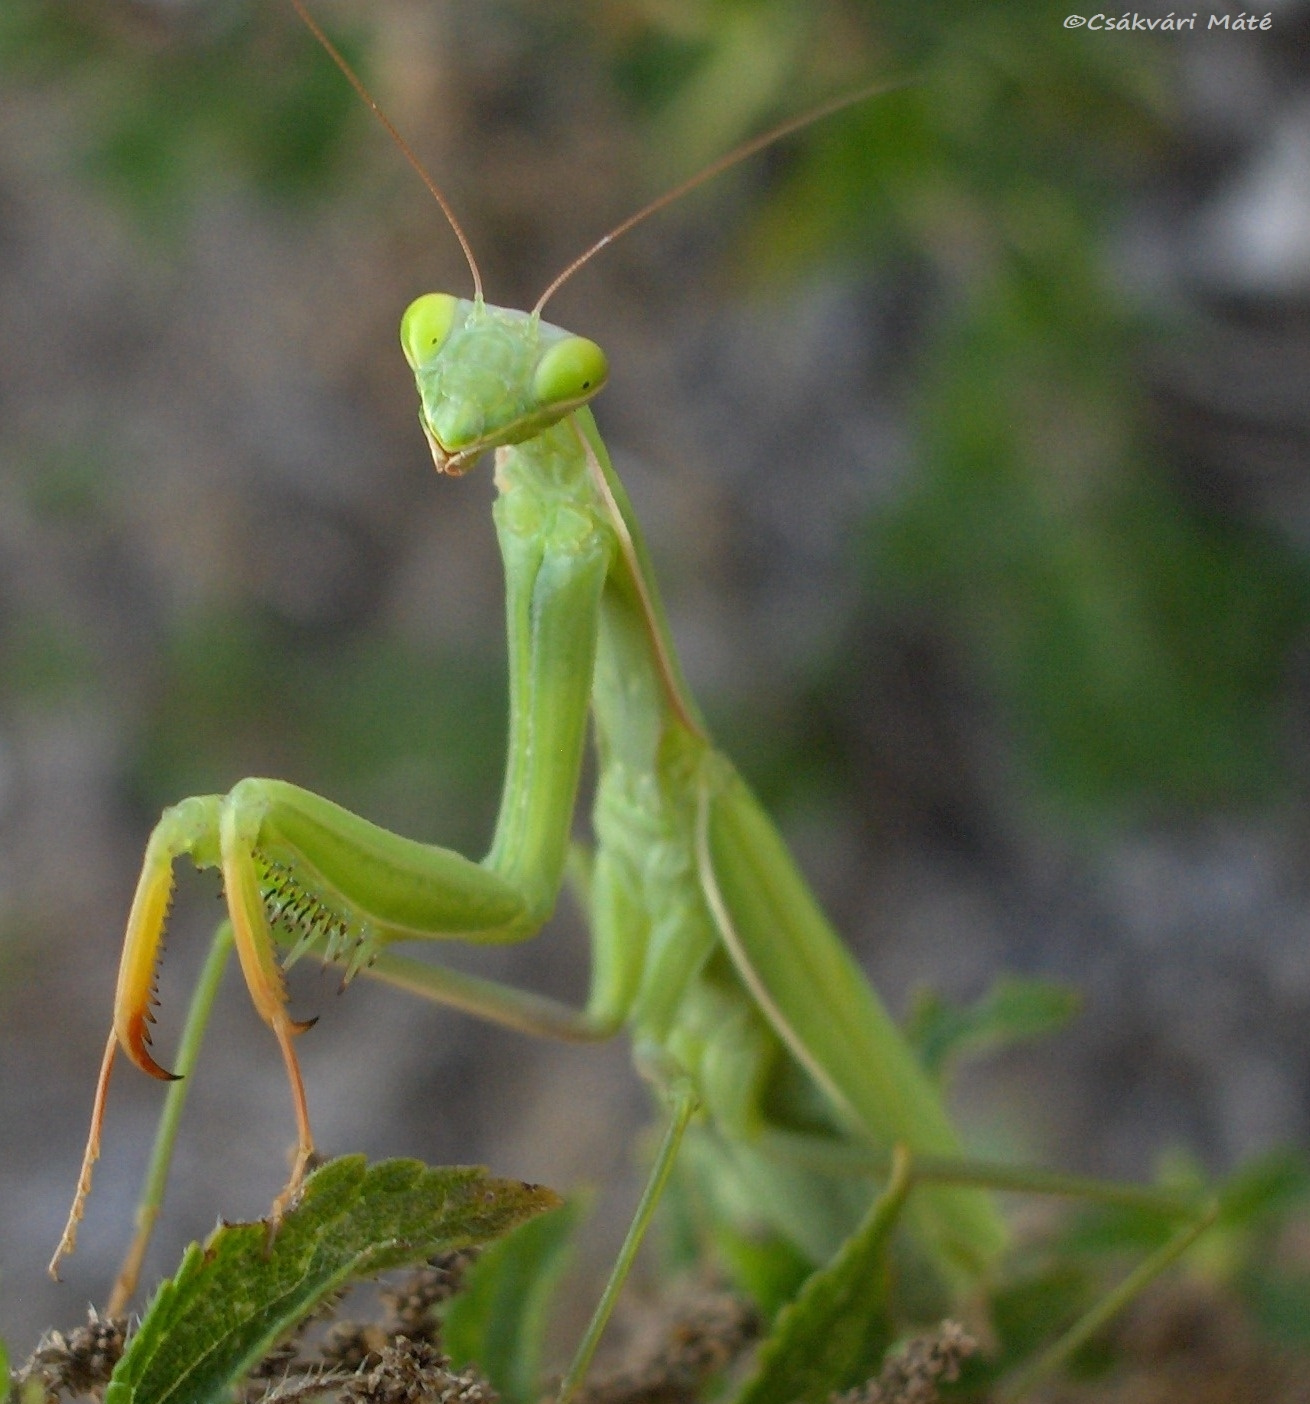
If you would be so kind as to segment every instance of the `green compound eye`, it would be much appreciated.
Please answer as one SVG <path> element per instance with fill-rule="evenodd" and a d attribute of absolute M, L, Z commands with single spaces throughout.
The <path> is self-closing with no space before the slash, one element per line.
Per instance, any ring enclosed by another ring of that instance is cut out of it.
<path fill-rule="evenodd" d="M 598 390 L 608 376 L 608 364 L 604 351 L 595 343 L 583 337 L 571 337 L 552 346 L 540 358 L 533 377 L 533 395 L 539 405 L 554 405 L 580 399 Z"/>
<path fill-rule="evenodd" d="M 450 294 L 432 293 L 418 297 L 403 314 L 400 330 L 401 344 L 411 368 L 416 370 L 438 350 L 449 334 L 459 300 Z"/>

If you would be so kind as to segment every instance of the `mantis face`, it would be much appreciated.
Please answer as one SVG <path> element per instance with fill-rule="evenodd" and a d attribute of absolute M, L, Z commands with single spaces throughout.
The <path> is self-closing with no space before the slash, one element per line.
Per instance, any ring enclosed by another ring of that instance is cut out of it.
<path fill-rule="evenodd" d="M 433 292 L 420 297 L 405 311 L 400 330 L 401 344 L 417 380 L 421 403 L 420 418 L 439 471 L 458 476 L 485 450 L 530 439 L 591 399 L 603 385 L 609 371 L 605 354 L 596 343 L 544 322 L 538 316 Z"/>

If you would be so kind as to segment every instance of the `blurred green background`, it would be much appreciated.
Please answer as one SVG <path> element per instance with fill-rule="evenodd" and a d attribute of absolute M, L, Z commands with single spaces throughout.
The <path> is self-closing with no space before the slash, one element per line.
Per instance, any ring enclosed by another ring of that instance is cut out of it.
<path fill-rule="evenodd" d="M 1184 1142 L 1215 1168 L 1307 1132 L 1310 909 L 1304 880 L 1310 435 L 1310 251 L 1285 210 L 1310 207 L 1304 168 L 1279 156 L 1310 131 L 1298 60 L 1310 15 L 1290 4 L 1267 34 L 1107 34 L 1063 27 L 1066 9 L 1035 0 L 979 6 L 856 0 L 391 0 L 317 10 L 461 213 L 493 300 L 525 305 L 582 248 L 657 191 L 766 125 L 871 75 L 911 81 L 768 152 L 623 239 L 558 295 L 551 317 L 606 344 L 614 370 L 597 415 L 649 535 L 690 677 L 723 741 L 774 808 L 835 915 L 898 1010 L 919 983 L 971 998 L 1004 968 L 1071 979 L 1087 1011 L 1058 1046 L 995 1060 L 961 1086 L 961 1115 L 984 1146 L 1104 1173 L 1146 1174 L 1159 1147 Z M 105 1288 L 126 1231 L 160 1090 L 123 1071 L 86 1233 L 63 1293 L 38 1285 L 73 1183 L 136 861 L 161 806 L 256 773 L 306 784 L 403 831 L 479 853 L 491 830 L 504 754 L 503 634 L 487 465 L 462 482 L 434 479 L 394 327 L 417 292 L 469 285 L 457 248 L 421 184 L 288 9 L 275 1 L 8 0 L 0 13 L 0 1117 L 0 1320 L 17 1345 Z M 556 1051 L 358 986 L 343 1001 L 311 973 L 296 1000 L 328 1016 L 302 1047 L 322 1146 L 470 1162 L 564 1186 L 589 1177 L 607 1189 L 595 1257 L 622 1221 L 645 1104 L 621 1049 Z M 280 1182 L 292 1125 L 275 1049 L 231 983 L 188 1125 L 156 1262 L 214 1218 L 257 1213 Z M 478 966 L 565 995 L 584 988 L 586 945 L 567 915 L 541 941 Z M 184 883 L 163 980 L 165 1049 L 216 910 L 209 885 Z"/>

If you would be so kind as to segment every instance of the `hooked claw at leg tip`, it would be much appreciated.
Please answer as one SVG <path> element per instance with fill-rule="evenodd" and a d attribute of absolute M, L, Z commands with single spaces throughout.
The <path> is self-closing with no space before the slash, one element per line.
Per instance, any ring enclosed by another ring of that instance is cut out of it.
<path fill-rule="evenodd" d="M 152 1056 L 149 1050 L 148 1030 L 143 1018 L 138 1016 L 129 1025 L 125 1033 L 121 1032 L 119 1036 L 125 1051 L 137 1067 L 151 1076 L 163 1081 L 172 1081 L 181 1080 L 181 1076 L 162 1067 Z"/>

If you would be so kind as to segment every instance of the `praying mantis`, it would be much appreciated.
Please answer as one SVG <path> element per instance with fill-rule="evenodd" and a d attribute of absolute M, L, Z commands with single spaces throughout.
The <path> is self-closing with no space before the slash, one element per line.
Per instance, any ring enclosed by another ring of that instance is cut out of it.
<path fill-rule="evenodd" d="M 765 811 L 712 738 L 683 677 L 640 528 L 589 409 L 609 375 L 601 347 L 542 319 L 549 298 L 595 251 L 651 211 L 801 121 L 738 150 L 627 221 L 556 278 L 529 313 L 489 305 L 470 246 L 439 190 L 432 188 L 469 260 L 474 296 L 426 293 L 404 313 L 400 342 L 419 388 L 421 424 L 438 472 L 456 479 L 495 453 L 495 525 L 506 572 L 510 733 L 501 805 L 489 851 L 481 861 L 390 833 L 312 793 L 276 779 L 246 778 L 226 794 L 188 797 L 166 810 L 150 838 L 127 926 L 115 1003 L 77 1195 L 56 1260 L 73 1246 L 97 1154 L 109 1079 L 119 1048 L 147 1074 L 170 1078 L 149 1047 L 153 980 L 178 858 L 221 871 L 228 916 L 213 947 L 217 961 L 234 945 L 253 1004 L 282 1051 L 298 1128 L 294 1166 L 273 1218 L 292 1204 L 316 1151 L 294 1040 L 307 1027 L 291 1018 L 276 948 L 287 947 L 285 964 L 312 950 L 345 969 L 529 1033 L 582 1041 L 629 1033 L 637 1063 L 667 1108 L 668 1130 L 651 1170 L 647 1200 L 654 1205 L 691 1123 L 723 1173 L 745 1187 L 768 1225 L 817 1265 L 830 1257 L 853 1227 L 893 1146 L 905 1148 L 921 1169 L 906 1218 L 922 1262 L 957 1293 L 988 1276 L 1007 1244 L 1006 1228 L 985 1187 L 1006 1182 L 970 1166 L 935 1085 L 827 921 Z M 511 943 L 532 939 L 547 921 L 569 876 L 583 898 L 591 933 L 591 990 L 580 1010 L 394 951 L 403 942 Z M 589 727 L 594 728 L 597 774 L 590 853 L 570 841 Z M 146 1216 L 109 1308 L 130 1298 L 150 1227 Z M 564 1389 L 580 1379 L 605 1316 L 599 1312 Z M 633 1250 L 648 1217 L 643 1207 L 630 1236 Z"/>

